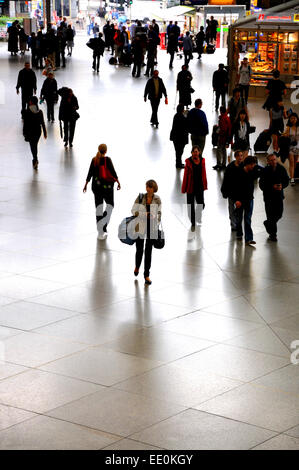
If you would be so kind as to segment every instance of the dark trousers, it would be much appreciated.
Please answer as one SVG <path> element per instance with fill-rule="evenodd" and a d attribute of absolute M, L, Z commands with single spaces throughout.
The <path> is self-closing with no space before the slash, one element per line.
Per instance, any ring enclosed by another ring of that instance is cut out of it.
<path fill-rule="evenodd" d="M 59 67 L 60 67 L 60 58 L 62 62 L 62 67 L 65 67 L 65 50 L 61 51 L 56 53 L 56 66 Z"/>
<path fill-rule="evenodd" d="M 24 113 L 26 109 L 29 99 L 32 95 L 32 93 L 29 94 L 25 92 L 25 94 L 22 90 L 21 97 L 22 107 L 21 112 L 22 118 L 24 115 Z"/>
<path fill-rule="evenodd" d="M 76 121 L 74 120 L 70 120 L 72 121 L 64 121 L 64 142 L 68 142 L 71 144 L 73 143 L 74 133 L 75 133 Z"/>
<path fill-rule="evenodd" d="M 31 51 L 32 67 L 38 67 L 38 54 L 36 49 L 32 49 Z"/>
<path fill-rule="evenodd" d="M 98 232 L 102 233 L 107 231 L 107 225 L 109 224 L 112 213 L 114 206 L 114 196 L 113 185 L 109 184 L 110 188 L 104 188 L 102 184 L 92 188 L 94 194 L 96 211 L 96 217 Z M 105 218 L 105 219 L 101 225 L 100 221 Z M 104 211 L 104 201 L 106 205 L 106 207 Z"/>
<path fill-rule="evenodd" d="M 187 194 L 188 215 L 190 222 L 191 220 L 191 225 L 194 226 L 196 222 L 201 222 L 201 217 L 203 205 L 203 198 L 202 194 L 197 194 L 191 193 L 193 194 Z M 195 207 L 195 203 L 196 201 L 196 205 Z"/>
<path fill-rule="evenodd" d="M 219 100 L 221 96 L 221 102 L 222 106 L 226 106 L 225 93 L 226 95 L 225 90 L 219 89 L 221 90 L 217 89 L 219 90 L 215 90 L 216 99 L 215 106 L 216 110 L 218 110 L 219 106 Z"/>
<path fill-rule="evenodd" d="M 246 103 L 246 105 L 248 101 L 249 89 L 249 85 L 243 85 L 239 84 L 238 87 L 240 90 L 242 99 L 244 97 Z"/>
<path fill-rule="evenodd" d="M 176 156 L 176 166 L 182 165 L 182 156 L 184 151 L 185 143 L 179 142 L 173 142 L 175 150 Z"/>
<path fill-rule="evenodd" d="M 37 68 L 38 66 L 41 70 L 43 67 L 43 58 L 44 54 L 39 50 L 37 52 Z"/>
<path fill-rule="evenodd" d="M 141 69 L 141 67 L 142 61 L 134 62 L 136 61 L 134 61 L 132 73 L 132 74 L 134 77 L 136 73 L 136 77 L 140 77 Z"/>
<path fill-rule="evenodd" d="M 160 98 L 155 98 L 150 100 L 152 109 L 152 113 L 151 120 L 150 122 L 153 124 L 159 124 L 158 121 L 158 110 L 160 102 Z"/>
<path fill-rule="evenodd" d="M 29 142 L 32 155 L 33 158 L 32 161 L 33 164 L 37 162 L 38 162 L 38 144 L 40 137 L 40 136 L 33 139 L 32 138 Z"/>
<path fill-rule="evenodd" d="M 173 63 L 175 54 L 175 51 L 174 50 L 170 52 L 170 60 L 169 67 L 171 68 L 173 67 Z"/>
<path fill-rule="evenodd" d="M 94 55 L 93 58 L 93 63 L 92 68 L 95 70 L 99 71 L 100 61 L 100 55 Z"/>
<path fill-rule="evenodd" d="M 149 57 L 148 55 L 147 62 L 146 71 L 146 75 L 150 75 L 152 76 L 154 71 L 154 67 L 155 57 L 154 55 L 150 55 Z"/>
<path fill-rule="evenodd" d="M 54 121 L 54 99 L 52 98 L 46 98 L 47 110 L 47 118 L 50 122 L 50 120 Z"/>
<path fill-rule="evenodd" d="M 283 200 L 280 198 L 271 199 L 271 198 L 265 200 L 265 208 L 267 219 L 264 223 L 267 233 L 272 236 L 276 236 L 277 232 L 277 222 L 281 219 L 283 212 Z"/>
<path fill-rule="evenodd" d="M 146 240 L 138 238 L 136 241 L 136 246 L 135 265 L 137 269 L 139 269 L 142 261 L 143 256 L 143 252 L 145 253 L 144 266 L 144 277 L 149 277 L 151 265 L 151 261 L 153 244 L 153 240 L 152 240 L 148 238 Z M 145 243 L 145 251 L 144 248 L 144 241 Z"/>
<path fill-rule="evenodd" d="M 236 229 L 236 217 L 235 212 L 234 201 L 230 198 L 228 198 L 228 205 L 229 215 L 231 227 L 232 229 Z"/>
<path fill-rule="evenodd" d="M 253 198 L 252 200 L 243 202 L 241 207 L 237 209 L 235 209 L 235 215 L 237 234 L 236 232 L 237 237 L 243 235 L 242 223 L 244 218 L 245 239 L 245 243 L 253 240 L 253 234 L 251 226 L 251 221 L 253 209 Z"/>
<path fill-rule="evenodd" d="M 184 64 L 188 66 L 189 63 L 192 57 L 192 51 L 190 50 L 188 51 L 184 51 L 185 61 L 185 63 Z"/>

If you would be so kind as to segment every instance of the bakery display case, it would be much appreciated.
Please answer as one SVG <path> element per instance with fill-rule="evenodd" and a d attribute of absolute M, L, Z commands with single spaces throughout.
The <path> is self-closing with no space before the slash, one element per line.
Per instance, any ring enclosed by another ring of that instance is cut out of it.
<path fill-rule="evenodd" d="M 299 73 L 299 56 L 298 52 L 299 44 L 299 23 L 295 23 L 289 26 L 280 23 L 276 24 L 258 24 L 256 20 L 252 20 L 248 19 L 247 24 L 244 20 L 242 26 L 235 23 L 231 28 L 231 43 L 232 53 L 227 54 L 229 55 L 230 74 L 234 84 L 232 86 L 236 85 L 239 66 L 242 59 L 246 56 L 252 71 L 250 93 L 251 96 L 262 96 L 267 82 L 272 76 L 272 71 L 277 68 L 281 74 L 281 79 L 286 83 L 287 89 Z"/>

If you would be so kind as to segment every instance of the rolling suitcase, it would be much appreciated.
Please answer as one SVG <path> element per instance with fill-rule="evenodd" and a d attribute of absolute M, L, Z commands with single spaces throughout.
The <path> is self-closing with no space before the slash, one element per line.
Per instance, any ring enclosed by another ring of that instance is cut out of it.
<path fill-rule="evenodd" d="M 264 131 L 260 133 L 254 145 L 254 151 L 257 152 L 267 152 L 268 149 L 271 143 L 271 132 L 267 131 L 269 130 L 264 130 Z"/>
<path fill-rule="evenodd" d="M 109 60 L 109 64 L 112 65 L 116 65 L 117 63 L 117 61 L 115 57 L 111 57 Z"/>

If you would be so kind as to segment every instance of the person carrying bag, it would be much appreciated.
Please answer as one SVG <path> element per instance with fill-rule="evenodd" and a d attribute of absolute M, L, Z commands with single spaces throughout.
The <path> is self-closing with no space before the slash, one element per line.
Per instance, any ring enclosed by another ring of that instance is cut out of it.
<path fill-rule="evenodd" d="M 142 195 L 141 203 L 140 200 L 140 196 L 137 197 L 132 208 L 132 215 L 138 218 L 134 221 L 136 234 L 136 250 L 134 275 L 138 276 L 144 252 L 145 257 L 144 262 L 144 273 L 145 285 L 151 285 L 152 283 L 151 279 L 149 278 L 151 265 L 152 251 L 152 247 L 161 248 L 164 246 L 164 232 L 159 228 L 161 223 L 161 198 L 155 194 L 158 190 L 158 184 L 153 180 L 148 180 L 146 183 L 146 193 Z"/>
<path fill-rule="evenodd" d="M 89 170 L 83 190 L 85 194 L 89 182 L 92 177 L 92 190 L 94 194 L 96 211 L 96 217 L 98 233 L 98 240 L 104 240 L 107 236 L 107 227 L 110 221 L 110 220 L 114 206 L 114 183 L 118 182 L 117 190 L 122 189 L 111 159 L 106 156 L 107 148 L 106 144 L 99 145 L 97 155 L 92 159 Z M 105 200 L 106 205 L 105 212 L 103 210 Z"/>

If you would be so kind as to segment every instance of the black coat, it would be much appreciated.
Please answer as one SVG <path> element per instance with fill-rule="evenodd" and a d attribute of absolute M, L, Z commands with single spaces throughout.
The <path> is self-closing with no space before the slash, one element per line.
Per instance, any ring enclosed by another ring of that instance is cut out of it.
<path fill-rule="evenodd" d="M 58 94 L 61 96 L 61 100 L 59 110 L 59 120 L 64 121 L 76 121 L 78 117 L 77 109 L 79 109 L 78 101 L 74 94 L 72 96 L 69 102 L 68 97 L 68 88 L 64 87 L 58 90 Z"/>
<path fill-rule="evenodd" d="M 223 69 L 224 70 L 216 70 L 213 75 L 212 85 L 214 90 L 227 90 L 227 86 L 229 81 L 227 71 Z"/>
<path fill-rule="evenodd" d="M 45 136 L 46 133 L 46 129 L 44 121 L 43 113 L 40 109 L 37 113 L 33 113 L 29 108 L 24 112 L 24 117 L 23 134 L 27 142 L 32 141 L 39 140 L 41 133 L 42 128 Z"/>
<path fill-rule="evenodd" d="M 179 92 L 179 100 L 180 104 L 187 106 L 191 105 L 191 85 L 192 75 L 189 70 L 183 70 L 178 73 L 177 82 L 177 89 Z"/>
<path fill-rule="evenodd" d="M 287 172 L 283 166 L 278 163 L 275 169 L 274 169 L 268 164 L 261 172 L 259 184 L 260 188 L 263 192 L 264 200 L 273 199 L 284 199 L 284 194 L 283 190 L 280 191 L 273 188 L 273 184 L 281 184 L 283 189 L 289 185 L 289 178 Z"/>
<path fill-rule="evenodd" d="M 18 91 L 20 87 L 21 88 L 23 93 L 29 96 L 33 95 L 33 92 L 36 92 L 37 84 L 36 76 L 35 72 L 31 69 L 28 70 L 24 68 L 19 72 L 18 77 L 18 79 L 16 88 Z"/>
<path fill-rule="evenodd" d="M 102 56 L 104 56 L 103 55 L 105 48 L 105 42 L 100 38 L 95 38 L 93 42 L 93 57 Z"/>
<path fill-rule="evenodd" d="M 225 172 L 221 188 L 221 191 L 224 198 L 227 198 L 234 199 L 234 193 L 235 191 L 234 182 L 237 181 L 241 172 L 243 167 L 243 166 L 242 162 L 239 166 L 236 165 L 234 161 L 227 165 Z"/>
<path fill-rule="evenodd" d="M 174 142 L 175 144 L 179 143 L 184 144 L 188 144 L 188 133 L 187 118 L 181 113 L 176 113 L 173 119 L 173 123 L 170 135 L 170 140 Z"/>
<path fill-rule="evenodd" d="M 147 81 L 144 93 L 144 98 L 148 98 L 146 97 L 148 96 L 150 100 L 155 99 L 156 99 L 155 95 L 155 91 L 154 80 L 155 79 L 151 78 Z M 162 79 L 159 77 L 158 76 L 159 86 L 159 90 L 158 99 L 161 99 L 163 94 L 164 95 L 166 99 L 167 95 L 167 94 L 165 86 Z"/>
<path fill-rule="evenodd" d="M 43 84 L 40 95 L 42 98 L 49 99 L 54 101 L 58 98 L 57 93 L 57 83 L 56 79 L 54 79 L 46 78 Z"/>

